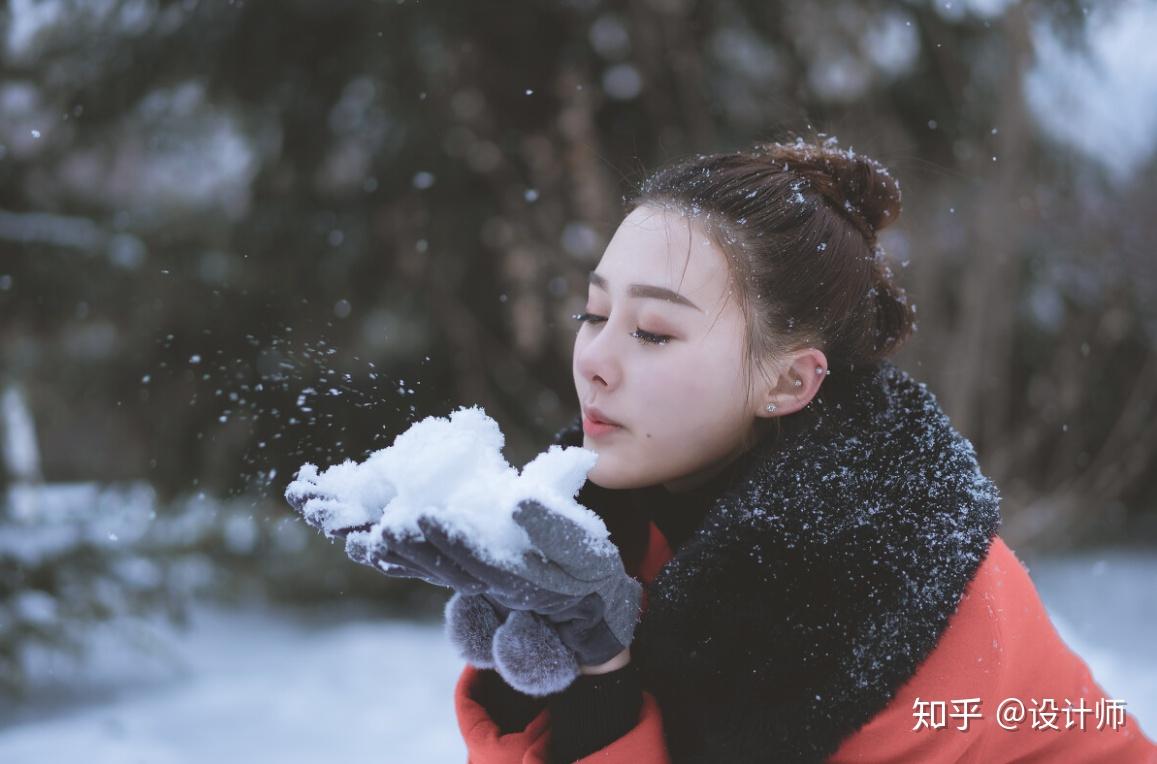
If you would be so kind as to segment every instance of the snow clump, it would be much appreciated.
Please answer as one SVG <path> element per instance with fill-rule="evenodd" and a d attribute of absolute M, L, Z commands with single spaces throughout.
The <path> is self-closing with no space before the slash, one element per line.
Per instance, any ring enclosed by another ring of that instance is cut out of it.
<path fill-rule="evenodd" d="M 422 537 L 417 521 L 422 516 L 440 521 L 453 536 L 464 538 L 481 556 L 497 564 L 514 564 L 532 547 L 528 537 L 512 516 L 520 501 L 531 499 L 579 524 L 595 542 L 609 538 L 609 532 L 600 517 L 574 500 L 599 456 L 588 448 L 551 446 L 518 471 L 500 453 L 506 440 L 497 423 L 478 406 L 457 408 L 448 418 L 428 416 L 397 436 L 391 446 L 371 453 L 361 464 L 348 459 L 320 472 L 314 464 L 304 463 L 284 493 L 310 523 L 331 539 L 346 534 L 347 551 L 354 543 L 362 548 L 380 543 L 385 531 L 408 537 Z"/>

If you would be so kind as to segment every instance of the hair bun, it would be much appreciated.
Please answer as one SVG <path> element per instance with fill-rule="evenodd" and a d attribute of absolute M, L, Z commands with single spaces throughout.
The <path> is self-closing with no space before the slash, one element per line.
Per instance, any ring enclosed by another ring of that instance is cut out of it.
<path fill-rule="evenodd" d="M 899 217 L 901 209 L 901 195 L 899 183 L 883 165 L 873 159 L 839 147 L 835 137 L 827 137 L 821 144 L 809 143 L 800 138 L 789 144 L 779 143 L 764 144 L 756 147 L 756 154 L 784 164 L 785 168 L 804 178 L 821 194 L 858 226 L 870 241 L 875 239 L 875 233 L 893 223 Z"/>

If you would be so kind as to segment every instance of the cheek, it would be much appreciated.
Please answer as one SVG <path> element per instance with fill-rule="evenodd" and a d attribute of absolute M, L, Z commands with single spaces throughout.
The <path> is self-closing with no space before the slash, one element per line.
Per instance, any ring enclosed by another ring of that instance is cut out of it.
<path fill-rule="evenodd" d="M 692 442 L 711 443 L 727 438 L 744 423 L 743 393 L 738 380 L 739 372 L 729 366 L 726 358 L 697 353 L 654 372 L 640 387 L 643 415 L 639 421 L 648 425 L 636 431 L 637 441 L 645 447 L 661 449 L 681 443 Z"/>
<path fill-rule="evenodd" d="M 656 386 L 667 393 L 666 397 L 674 404 L 687 405 L 693 410 L 697 408 L 707 408 L 717 414 L 720 410 L 738 406 L 742 389 L 741 380 L 742 370 L 731 354 L 723 352 L 707 352 L 701 351 L 688 353 L 663 373 L 664 381 Z"/>

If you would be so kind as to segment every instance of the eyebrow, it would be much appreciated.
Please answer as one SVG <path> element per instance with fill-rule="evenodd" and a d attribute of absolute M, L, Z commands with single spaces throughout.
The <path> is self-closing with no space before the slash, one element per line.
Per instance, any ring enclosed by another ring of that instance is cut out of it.
<path fill-rule="evenodd" d="M 658 299 L 681 305 L 687 306 L 701 312 L 703 311 L 687 298 L 676 292 L 659 286 L 643 284 L 631 284 L 628 289 L 628 294 L 633 297 Z M 590 284 L 609 292 L 608 283 L 605 278 L 591 270 L 588 279 Z"/>

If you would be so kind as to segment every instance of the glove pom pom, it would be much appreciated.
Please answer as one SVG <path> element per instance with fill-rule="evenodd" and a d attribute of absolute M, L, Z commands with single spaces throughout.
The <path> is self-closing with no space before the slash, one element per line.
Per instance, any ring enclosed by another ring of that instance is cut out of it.
<path fill-rule="evenodd" d="M 579 674 L 579 668 L 573 651 L 563 643 L 554 629 L 540 618 L 527 611 L 514 611 L 495 634 L 493 651 L 497 671 L 511 687 L 531 696 L 544 696 L 559 692 L 569 686 Z"/>
<path fill-rule="evenodd" d="M 465 595 L 456 592 L 446 604 L 444 612 L 446 633 L 450 641 L 464 660 L 475 667 L 485 669 L 494 667 L 493 648 L 495 633 L 502 624 L 498 614 L 492 605 L 479 595 Z"/>

